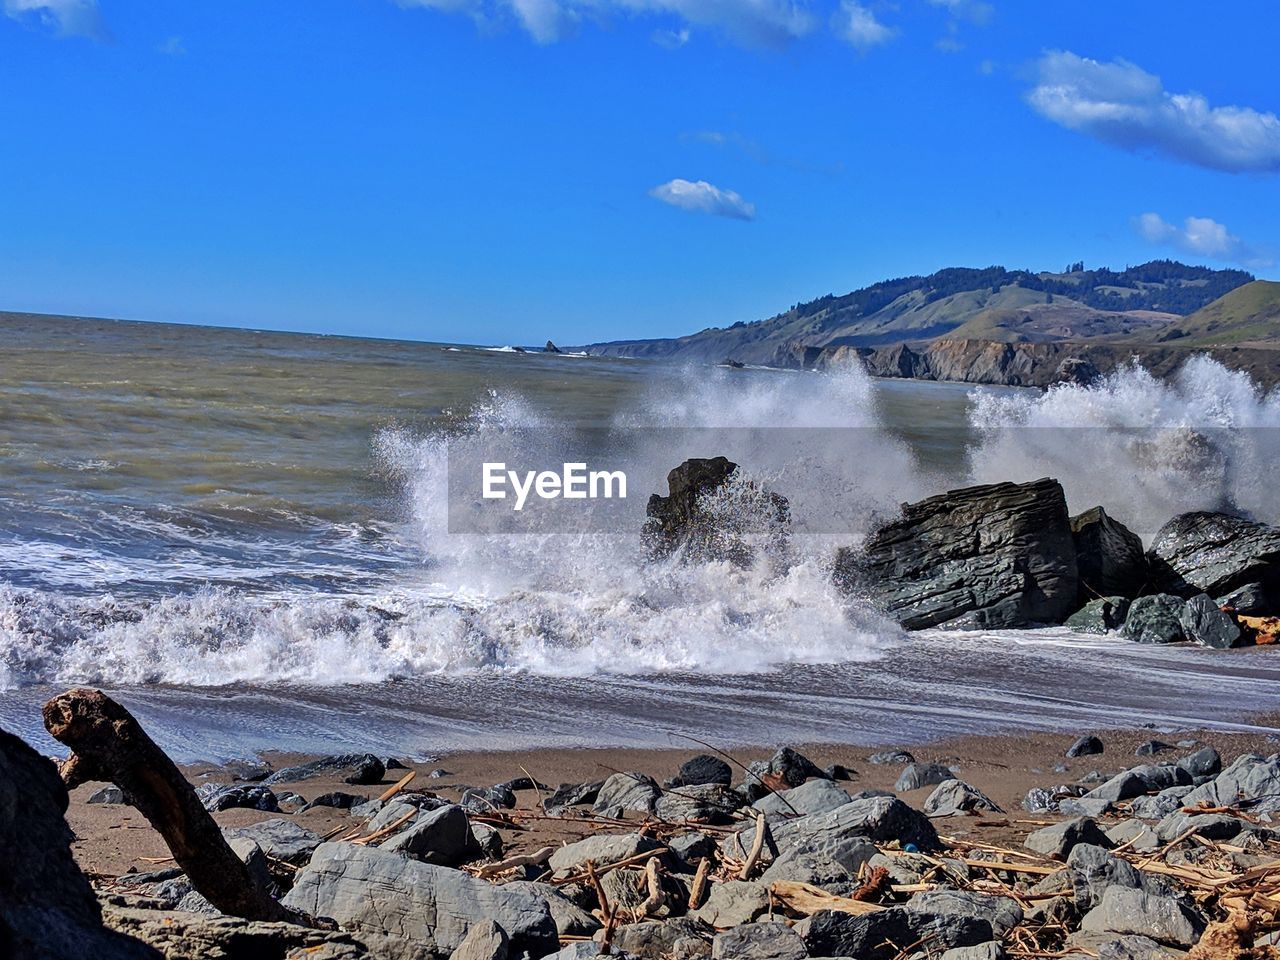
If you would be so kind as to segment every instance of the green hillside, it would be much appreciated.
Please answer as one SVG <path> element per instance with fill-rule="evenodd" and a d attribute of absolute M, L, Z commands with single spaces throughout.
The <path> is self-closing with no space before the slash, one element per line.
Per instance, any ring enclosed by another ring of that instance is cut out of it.
<path fill-rule="evenodd" d="M 1163 330 L 1149 331 L 1143 339 L 1183 346 L 1235 345 L 1280 348 L 1280 282 L 1256 280 L 1237 288 Z"/>

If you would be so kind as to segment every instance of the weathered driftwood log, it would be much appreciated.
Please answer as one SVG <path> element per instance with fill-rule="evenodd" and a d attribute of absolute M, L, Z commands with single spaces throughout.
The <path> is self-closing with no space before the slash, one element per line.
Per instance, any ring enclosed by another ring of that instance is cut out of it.
<path fill-rule="evenodd" d="M 79 687 L 51 698 L 43 707 L 43 719 L 50 734 L 74 752 L 61 768 L 62 777 L 68 789 L 90 780 L 112 782 L 163 837 L 175 859 L 197 891 L 223 913 L 252 920 L 283 921 L 316 926 L 314 919 L 282 905 L 257 883 L 243 862 L 238 858 L 184 776 L 125 708 L 100 691 Z"/>

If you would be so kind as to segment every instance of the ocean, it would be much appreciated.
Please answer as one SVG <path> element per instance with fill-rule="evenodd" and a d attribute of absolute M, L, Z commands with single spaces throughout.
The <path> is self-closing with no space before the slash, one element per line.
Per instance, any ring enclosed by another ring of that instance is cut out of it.
<path fill-rule="evenodd" d="M 973 482 L 1060 478 L 1073 512 L 1099 504 L 1148 538 L 1167 517 L 1187 509 L 1232 509 L 1280 521 L 1280 490 L 1272 481 L 1280 400 L 1205 358 L 1166 384 L 1132 367 L 1095 386 L 1037 391 L 870 379 L 863 374 L 668 366 L 653 362 L 467 346 L 7 314 L 0 366 L 0 725 L 48 748 L 38 706 L 67 685 L 99 685 L 127 704 L 175 757 L 220 759 L 270 749 L 310 752 L 364 749 L 420 757 L 448 750 L 566 745 L 688 746 L 690 736 L 722 744 L 833 741 L 883 744 L 968 732 L 1129 725 L 1246 725 L 1280 694 L 1280 653 L 1149 647 L 1057 629 L 987 633 L 902 632 L 866 603 L 840 595 L 829 583 L 830 559 L 907 501 Z M 639 536 L 646 498 L 687 455 L 734 458 L 749 481 L 788 496 L 794 525 L 784 564 L 687 564 L 649 559 Z M 577 505 L 513 532 L 473 523 L 474 504 L 450 491 L 461 465 L 485 459 L 557 465 L 572 452 L 627 471 L 625 502 Z"/>

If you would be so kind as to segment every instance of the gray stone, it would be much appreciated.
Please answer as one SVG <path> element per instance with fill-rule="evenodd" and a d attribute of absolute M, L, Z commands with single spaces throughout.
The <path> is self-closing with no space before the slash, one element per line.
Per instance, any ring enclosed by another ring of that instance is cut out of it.
<path fill-rule="evenodd" d="M 690 821 L 713 822 L 726 822 L 737 809 L 744 805 L 744 798 L 730 787 L 720 784 L 698 784 L 670 788 L 660 795 L 654 805 L 654 812 L 658 819 L 670 822 Z"/>
<path fill-rule="evenodd" d="M 649 814 L 653 813 L 660 791 L 656 782 L 646 775 L 637 773 L 615 773 L 605 780 L 593 805 L 593 812 L 606 817 L 617 817 L 627 811 L 635 811 Z"/>
<path fill-rule="evenodd" d="M 1130 806 L 1130 812 L 1132 816 L 1144 819 L 1158 820 L 1180 809 L 1183 804 L 1183 798 L 1194 788 L 1189 784 L 1168 788 L 1153 796 L 1142 796 L 1132 799 Z"/>
<path fill-rule="evenodd" d="M 1030 834 L 1024 844 L 1032 850 L 1054 859 L 1065 860 L 1072 848 L 1081 843 L 1086 843 L 1105 848 L 1111 846 L 1110 842 L 1095 822 L 1088 818 L 1077 818 L 1037 830 Z"/>
<path fill-rule="evenodd" d="M 1156 644 L 1178 643 L 1185 640 L 1181 619 L 1185 603 L 1180 597 L 1170 594 L 1155 594 L 1137 598 L 1131 605 L 1125 620 L 1123 631 L 1126 638 L 1139 643 Z"/>
<path fill-rule="evenodd" d="M 1131 819 L 1119 823 L 1106 830 L 1105 835 L 1113 846 L 1124 846 L 1138 853 L 1150 853 L 1160 848 L 1161 844 L 1154 830 L 1150 825 Z"/>
<path fill-rule="evenodd" d="M 672 786 L 688 786 L 708 784 L 719 784 L 728 787 L 732 782 L 732 767 L 719 757 L 703 754 L 694 757 L 682 764 Z"/>
<path fill-rule="evenodd" d="M 1189 807 L 1202 806 L 1233 806 L 1243 801 L 1249 803 L 1250 813 L 1272 813 L 1280 809 L 1280 756 L 1264 758 L 1249 753 L 1239 757 L 1212 780 L 1198 786 L 1184 797 L 1184 804 Z"/>
<path fill-rule="evenodd" d="M 1103 597 L 1090 601 L 1066 619 L 1064 625 L 1080 632 L 1100 635 L 1104 635 L 1121 629 L 1130 605 L 1130 600 L 1123 597 Z"/>
<path fill-rule="evenodd" d="M 350 811 L 364 804 L 369 800 L 365 796 L 342 791 L 330 791 L 317 796 L 308 803 L 306 809 L 325 807 Z"/>
<path fill-rule="evenodd" d="M 1112 854 L 1102 847 L 1090 844 L 1077 844 L 1068 855 L 1066 872 L 1070 878 L 1077 904 L 1082 911 L 1090 909 L 1099 903 L 1105 890 L 1113 885 L 1136 889 L 1155 895 L 1169 895 L 1168 887 L 1158 878 L 1146 875 L 1135 868 L 1127 861 Z"/>
<path fill-rule="evenodd" d="M 1176 954 L 1147 937 L 1130 935 L 1109 940 L 1098 946 L 1098 960 L 1175 960 Z"/>
<path fill-rule="evenodd" d="M 955 778 L 955 773 L 949 768 L 941 764 L 931 763 L 912 763 L 904 769 L 895 783 L 894 790 L 901 793 L 939 784 Z"/>
<path fill-rule="evenodd" d="M 558 849 L 550 858 L 549 865 L 556 874 L 565 875 L 575 873 L 590 859 L 601 865 L 615 862 L 657 848 L 658 844 L 652 838 L 636 833 L 617 835 L 602 834 L 591 836 Z"/>
<path fill-rule="evenodd" d="M 279 770 L 266 778 L 266 783 L 300 782 L 318 777 L 337 778 L 348 784 L 366 785 L 380 783 L 385 775 L 385 767 L 381 759 L 371 754 L 350 754 L 337 756 L 330 756 Z"/>
<path fill-rule="evenodd" d="M 844 588 L 868 596 L 908 630 L 944 625 L 966 628 L 1026 627 L 1035 623 L 1060 623 L 1077 605 L 1078 576 L 1072 532 L 1063 491 L 1057 480 L 1045 479 L 1023 484 L 1003 483 L 956 490 L 902 507 L 902 517 L 871 535 L 862 551 L 844 550 L 837 556 L 835 577 Z"/>
<path fill-rule="evenodd" d="M 383 841 L 380 846 L 381 850 L 401 853 L 429 863 L 451 865 L 464 861 L 471 843 L 470 824 L 465 811 L 459 805 L 449 805 L 438 809 L 421 813 L 409 826 Z"/>
<path fill-rule="evenodd" d="M 863 865 L 870 862 L 879 853 L 874 844 L 862 838 L 848 838 L 820 844 L 816 847 L 800 846 L 789 847 L 772 861 L 760 877 L 761 882 L 768 885 L 778 881 L 790 881 L 806 883 L 837 893 L 849 893 L 859 885 L 859 872 Z"/>
<path fill-rule="evenodd" d="M 830 780 L 815 779 L 780 793 L 770 793 L 755 802 L 752 808 L 771 816 L 798 816 L 826 812 L 850 802 L 849 794 Z"/>
<path fill-rule="evenodd" d="M 113 784 L 110 784 L 101 788 L 93 793 L 87 798 L 86 802 L 90 804 L 112 804 L 119 805 L 127 802 L 121 789 Z"/>
<path fill-rule="evenodd" d="M 870 763 L 877 764 L 909 764 L 915 762 L 915 758 L 910 752 L 903 750 L 892 750 L 875 753 L 871 755 L 868 759 Z"/>
<path fill-rule="evenodd" d="M 933 950 L 942 950 L 985 943 L 994 939 L 990 923 L 978 917 L 935 914 L 897 907 L 865 914 L 851 914 L 832 911 L 819 911 L 810 918 L 802 935 L 811 956 L 839 956 L 856 957 L 860 960 L 887 960 L 896 956 L 903 947 L 927 941 Z"/>
<path fill-rule="evenodd" d="M 235 784 L 231 785 L 203 784 L 195 790 L 207 810 L 214 812 L 235 808 L 246 808 L 278 813 L 279 808 L 276 796 L 269 788 L 256 784 Z"/>
<path fill-rule="evenodd" d="M 1247 616 L 1263 616 L 1274 613 L 1275 609 L 1262 584 L 1250 583 L 1216 599 L 1219 605 L 1232 608 L 1236 613 Z"/>
<path fill-rule="evenodd" d="M 1174 811 L 1157 825 L 1156 832 L 1162 842 L 1169 843 L 1191 830 L 1206 840 L 1229 840 L 1251 825 L 1247 822 L 1226 814 L 1190 814 Z"/>
<path fill-rule="evenodd" d="M 712 885 L 709 895 L 705 903 L 689 915 L 717 928 L 724 928 L 750 922 L 769 908 L 769 889 L 764 883 L 751 881 L 730 880 Z"/>
<path fill-rule="evenodd" d="M 223 829 L 224 834 L 229 838 L 250 840 L 257 844 L 269 857 L 296 865 L 304 865 L 322 841 L 320 836 L 290 820 L 279 818 L 274 818 L 243 827 Z"/>
<path fill-rule="evenodd" d="M 1162 753 L 1172 751 L 1176 749 L 1173 745 L 1163 741 L 1152 739 L 1140 744 L 1135 750 L 1135 756 L 1152 756 Z"/>
<path fill-rule="evenodd" d="M 1182 630 L 1188 640 L 1206 646 L 1223 649 L 1246 645 L 1247 641 L 1235 619 L 1222 611 L 1212 598 L 1202 593 L 1191 598 L 1184 606 L 1181 617 Z"/>
<path fill-rule="evenodd" d="M 517 799 L 513 790 L 504 783 L 487 788 L 471 788 L 465 791 L 460 800 L 460 804 L 465 810 L 476 813 L 491 813 L 497 810 L 515 808 Z"/>
<path fill-rule="evenodd" d="M 951 779 L 940 784 L 924 802 L 923 811 L 930 817 L 945 817 L 983 810 L 995 812 L 1003 812 L 1001 808 L 980 790 L 958 779 Z"/>
<path fill-rule="evenodd" d="M 1193 779 L 1197 780 L 1207 777 L 1215 777 L 1221 772 L 1222 768 L 1220 755 L 1212 746 L 1206 746 L 1177 761 L 1177 765 L 1186 771 Z"/>
<path fill-rule="evenodd" d="M 1218 597 L 1250 584 L 1260 584 L 1269 598 L 1275 600 L 1275 591 L 1280 581 L 1280 528 L 1218 513 L 1193 512 L 1177 516 L 1164 525 L 1154 538 L 1149 554 L 1152 569 L 1163 589 L 1186 596 L 1202 592 Z"/>
<path fill-rule="evenodd" d="M 617 929 L 613 941 L 613 947 L 627 955 L 645 960 L 661 960 L 678 955 L 683 958 L 709 956 L 712 931 L 696 919 L 688 917 L 680 917 L 662 921 L 653 920 L 630 924 Z"/>
<path fill-rule="evenodd" d="M 854 800 L 830 812 L 805 816 L 772 824 L 768 828 L 778 855 L 793 847 L 806 847 L 812 850 L 825 849 L 827 845 L 853 838 L 864 838 L 881 842 L 896 841 L 903 845 L 912 844 L 922 850 L 936 849 L 938 842 L 936 830 L 925 816 L 896 798 L 876 797 L 862 800 Z M 753 825 L 725 839 L 723 846 L 733 856 L 744 857 L 754 840 L 755 829 Z"/>
<path fill-rule="evenodd" d="M 1105 798 L 1094 798 L 1086 797 L 1067 797 L 1060 800 L 1057 808 L 1062 814 L 1074 817 L 1080 817 L 1097 818 L 1114 809 L 1115 803 Z"/>
<path fill-rule="evenodd" d="M 679 835 L 668 841 L 667 846 L 671 853 L 687 864 L 711 855 L 716 850 L 717 842 L 710 836 L 697 830 Z"/>
<path fill-rule="evenodd" d="M 954 948 L 944 951 L 941 955 L 940 960 L 1005 960 L 1007 954 L 1002 944 L 996 941 L 990 941 L 975 946 Z"/>
<path fill-rule="evenodd" d="M 1076 554 L 1079 578 L 1078 602 L 1084 604 L 1094 597 L 1135 597 L 1151 579 L 1141 539 L 1122 524 L 1107 515 L 1103 507 L 1099 506 L 1070 519 Z"/>
<path fill-rule="evenodd" d="M 740 925 L 715 936 L 712 943 L 711 957 L 715 960 L 804 960 L 809 956 L 804 941 L 783 922 L 760 922 Z"/>
<path fill-rule="evenodd" d="M 559 888 L 546 883 L 531 881 L 511 881 L 503 886 L 507 889 L 526 892 L 544 899 L 547 903 L 558 934 L 562 936 L 591 936 L 601 925 L 598 919 L 562 894 Z"/>
<path fill-rule="evenodd" d="M 906 905 L 907 910 L 931 914 L 962 917 L 978 917 L 988 922 L 995 938 L 1001 938 L 1023 920 L 1023 911 L 1016 901 L 1011 898 L 975 892 L 954 890 L 934 890 L 915 894 Z"/>
<path fill-rule="evenodd" d="M 594 802 L 597 798 L 600 790 L 603 785 L 603 781 L 597 781 L 579 784 L 563 784 L 545 800 L 545 807 L 548 813 L 554 813 L 561 808 Z"/>
<path fill-rule="evenodd" d="M 1172 898 L 1145 893 L 1141 890 L 1112 885 L 1103 892 L 1100 902 L 1081 919 L 1081 931 L 1146 936 L 1159 943 L 1188 948 L 1197 942 L 1205 926 L 1204 918 L 1193 909 Z"/>
<path fill-rule="evenodd" d="M 343 843 L 324 843 L 315 852 L 309 865 L 299 872 L 283 903 L 314 916 L 330 917 L 347 929 L 372 932 L 424 942 L 437 953 L 448 954 L 457 948 L 473 927 L 490 919 L 499 924 L 508 935 L 512 950 L 540 956 L 558 949 L 558 936 L 546 900 L 522 890 L 511 890 L 472 877 L 460 871 L 418 862 L 388 851 Z"/>
<path fill-rule="evenodd" d="M 509 943 L 505 931 L 490 919 L 473 925 L 461 942 L 450 955 L 450 960 L 507 960 Z"/>
<path fill-rule="evenodd" d="M 500 858 L 504 849 L 503 841 L 499 831 L 488 824 L 473 821 L 470 825 L 470 847 L 489 859 L 496 860 Z"/>
<path fill-rule="evenodd" d="M 1091 755 L 1099 755 L 1103 753 L 1105 748 L 1102 740 L 1095 735 L 1084 735 L 1077 739 L 1064 755 L 1069 758 L 1074 758 Z"/>

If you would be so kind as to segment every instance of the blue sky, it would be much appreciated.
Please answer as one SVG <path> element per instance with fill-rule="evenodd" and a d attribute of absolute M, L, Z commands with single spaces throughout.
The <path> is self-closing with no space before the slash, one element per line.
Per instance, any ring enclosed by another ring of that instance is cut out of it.
<path fill-rule="evenodd" d="M 761 317 L 820 295 L 951 265 L 1059 268 L 1074 260 L 1117 267 L 1165 256 L 1280 277 L 1280 124 L 1273 44 L 1280 17 L 1272 3 L 1080 3 L 944 0 L 292 0 L 192 4 L 175 0 L 0 0 L 0 308 L 468 342 L 569 342 L 674 334 Z"/>

